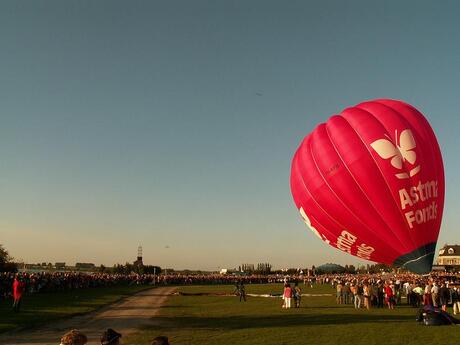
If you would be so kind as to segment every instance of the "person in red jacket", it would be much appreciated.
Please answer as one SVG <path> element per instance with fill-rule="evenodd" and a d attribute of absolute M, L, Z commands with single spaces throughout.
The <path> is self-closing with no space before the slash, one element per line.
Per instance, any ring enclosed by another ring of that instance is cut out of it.
<path fill-rule="evenodd" d="M 395 295 L 392 286 L 386 282 L 384 286 L 384 290 L 386 298 L 386 301 L 389 309 L 394 309 L 395 301 Z"/>
<path fill-rule="evenodd" d="M 16 275 L 13 284 L 13 296 L 14 298 L 13 309 L 15 312 L 19 312 L 20 308 L 21 301 L 24 293 L 25 287 L 25 283 L 21 281 L 18 275 Z"/>

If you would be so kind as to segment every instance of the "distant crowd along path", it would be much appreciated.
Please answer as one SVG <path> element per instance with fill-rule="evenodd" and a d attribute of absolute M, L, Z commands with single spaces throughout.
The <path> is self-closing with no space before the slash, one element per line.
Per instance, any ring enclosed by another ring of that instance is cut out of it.
<path fill-rule="evenodd" d="M 160 287 L 142 291 L 113 304 L 104 307 L 97 311 L 68 319 L 57 321 L 38 328 L 11 333 L 0 336 L 0 344 L 5 345 L 43 345 L 58 344 L 63 334 L 72 329 L 78 329 L 88 336 L 88 345 L 100 345 L 100 334 L 108 328 L 112 328 L 124 336 L 137 331 L 142 326 L 147 326 L 154 323 L 153 317 L 159 312 L 160 308 L 169 296 L 173 293 L 175 288 L 171 287 Z"/>

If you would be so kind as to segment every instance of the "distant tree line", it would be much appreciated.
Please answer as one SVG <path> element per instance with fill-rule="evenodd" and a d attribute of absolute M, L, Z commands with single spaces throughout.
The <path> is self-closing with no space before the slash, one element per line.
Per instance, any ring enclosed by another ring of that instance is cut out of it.
<path fill-rule="evenodd" d="M 9 255 L 8 251 L 4 248 L 4 246 L 0 244 L 0 272 L 17 272 L 17 264 L 13 262 L 13 258 Z"/>
<path fill-rule="evenodd" d="M 356 267 L 353 265 L 347 265 L 343 266 L 336 264 L 331 263 L 315 267 L 314 265 L 311 270 L 316 274 L 320 275 L 323 274 L 334 274 L 338 273 L 357 274 L 355 273 L 364 274 L 373 274 L 382 273 L 386 272 L 386 273 L 394 271 L 395 267 L 384 264 L 379 264 L 381 263 L 362 265 Z"/>
<path fill-rule="evenodd" d="M 106 267 L 103 265 L 100 266 L 98 270 L 104 273 L 125 274 L 129 274 L 133 273 L 140 274 L 158 274 L 162 273 L 161 267 L 152 265 L 135 265 L 127 262 L 125 265 L 120 264 L 116 264 L 111 268 Z"/>

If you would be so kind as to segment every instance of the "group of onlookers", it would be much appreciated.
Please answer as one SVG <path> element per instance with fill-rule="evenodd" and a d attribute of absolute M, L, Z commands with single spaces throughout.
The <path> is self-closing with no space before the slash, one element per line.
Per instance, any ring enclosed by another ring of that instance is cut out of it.
<path fill-rule="evenodd" d="M 163 274 L 159 275 L 145 274 L 119 274 L 97 273 L 65 272 L 50 272 L 18 273 L 0 272 L 0 298 L 4 298 L 10 296 L 14 279 L 17 276 L 25 285 L 25 292 L 29 294 L 44 292 L 51 292 L 86 288 L 101 287 L 125 284 L 144 284 L 177 285 L 209 284 L 216 285 L 235 284 L 242 282 L 245 284 L 260 284 L 280 282 L 284 282 L 284 276 L 280 275 L 261 275 L 257 274 L 247 275 L 196 274 Z"/>
<path fill-rule="evenodd" d="M 350 282 L 345 282 L 339 281 L 335 286 L 337 294 L 336 295 L 336 300 L 338 304 L 353 304 L 356 310 L 362 307 L 369 309 L 373 306 L 383 308 L 386 304 L 389 309 L 393 309 L 398 301 L 400 303 L 401 294 L 400 296 L 399 285 L 395 284 L 391 281 L 379 281 L 375 284 L 372 284 L 365 280 L 364 281 L 354 280 Z"/>
<path fill-rule="evenodd" d="M 290 309 L 292 306 L 292 301 L 293 303 L 295 308 L 299 308 L 300 307 L 301 297 L 301 289 L 298 284 L 298 282 L 294 282 L 294 288 L 293 286 L 292 288 L 290 283 L 286 282 L 284 286 L 283 295 L 282 294 L 283 300 L 282 308 Z"/>
<path fill-rule="evenodd" d="M 79 331 L 74 329 L 68 332 L 62 337 L 60 341 L 60 345 L 83 345 L 87 344 L 88 340 L 86 335 Z M 103 332 L 100 338 L 100 345 L 117 345 L 121 344 L 120 340 L 122 336 L 121 334 L 110 328 Z M 163 336 L 158 336 L 150 342 L 150 345 L 169 345 L 169 341 L 167 337 Z"/>
<path fill-rule="evenodd" d="M 332 285 L 337 291 L 336 299 L 338 304 L 352 304 L 358 309 L 363 307 L 367 309 L 387 306 L 391 309 L 401 303 L 401 297 L 407 298 L 407 304 L 417 307 L 429 304 L 446 310 L 448 305 L 452 305 L 454 314 L 460 313 L 460 292 L 457 288 L 460 284 L 460 275 L 445 273 L 438 273 L 427 276 L 422 276 L 410 273 L 394 274 L 385 273 L 379 274 L 329 274 L 305 277 L 299 276 L 285 276 L 277 274 L 267 275 L 254 274 L 250 275 L 190 274 L 169 274 L 155 275 L 91 273 L 67 272 L 40 272 L 38 273 L 0 273 L 0 298 L 4 298 L 14 295 L 14 291 L 18 292 L 19 299 L 25 293 L 51 292 L 85 288 L 101 287 L 125 284 L 148 284 L 171 285 L 206 284 L 241 284 L 276 283 L 303 280 L 305 285 L 326 284 Z M 286 297 L 284 306 L 289 308 L 289 298 L 300 301 L 300 293 L 296 293 L 296 289 L 300 289 L 297 283 L 295 287 L 286 287 L 282 296 Z M 240 294 L 240 299 L 245 300 L 245 294 Z M 15 309 L 19 309 L 19 304 L 15 304 Z"/>
<path fill-rule="evenodd" d="M 147 284 L 153 282 L 153 275 L 143 275 L 133 274 L 129 275 L 117 274 L 110 274 L 96 273 L 90 274 L 74 272 L 56 272 L 52 273 L 48 272 L 30 273 L 15 273 L 5 272 L 0 274 L 0 298 L 8 297 L 11 293 L 13 284 L 16 278 L 24 284 L 24 292 L 30 294 L 42 292 L 52 292 L 86 288 L 102 287 L 125 284 Z"/>
<path fill-rule="evenodd" d="M 431 305 L 446 311 L 448 306 L 452 306 L 454 314 L 460 313 L 460 292 L 459 275 L 435 274 L 428 276 L 421 276 L 410 274 L 383 276 L 375 275 L 362 275 L 358 276 L 346 275 L 337 275 L 334 277 L 328 277 L 318 280 L 322 283 L 330 283 L 336 290 L 336 300 L 338 304 L 353 304 L 356 309 L 363 307 L 369 309 L 372 307 L 384 307 L 385 305 L 392 309 L 397 305 L 401 305 L 401 299 L 406 297 L 406 303 L 414 307 L 419 307 L 422 305 Z"/>

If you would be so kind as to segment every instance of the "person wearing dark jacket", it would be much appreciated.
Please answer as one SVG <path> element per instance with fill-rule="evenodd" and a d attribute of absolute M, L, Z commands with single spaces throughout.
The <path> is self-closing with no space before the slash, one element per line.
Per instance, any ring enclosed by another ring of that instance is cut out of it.
<path fill-rule="evenodd" d="M 449 300 L 450 294 L 450 292 L 445 283 L 442 283 L 440 288 L 439 291 L 439 298 L 442 310 L 445 311 L 447 311 L 447 305 Z"/>
<path fill-rule="evenodd" d="M 453 287 L 451 290 L 452 301 L 453 307 L 453 311 L 454 315 L 457 315 L 457 313 L 460 313 L 460 298 L 457 287 Z"/>

